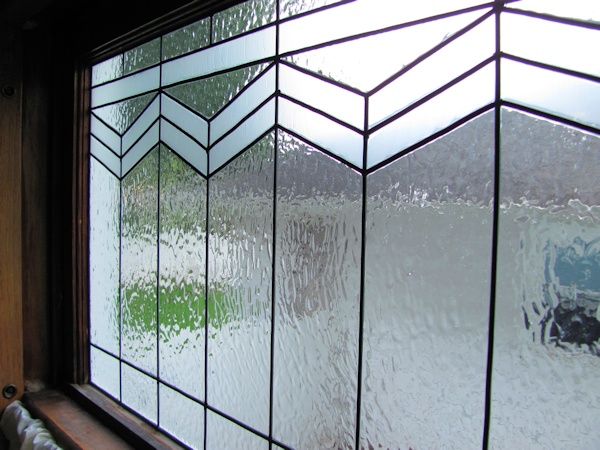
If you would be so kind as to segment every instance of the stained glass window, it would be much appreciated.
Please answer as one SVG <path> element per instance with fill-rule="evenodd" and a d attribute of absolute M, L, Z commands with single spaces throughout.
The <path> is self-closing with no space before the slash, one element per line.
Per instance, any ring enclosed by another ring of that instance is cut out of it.
<path fill-rule="evenodd" d="M 399 448 L 593 448 L 600 440 L 600 396 L 597 387 L 600 370 L 600 170 L 600 15 L 596 2 L 454 0 L 409 2 L 383 0 L 248 0 L 209 16 L 189 17 L 189 24 L 91 66 L 90 161 L 90 365 L 91 383 L 188 448 L 394 449 Z"/>

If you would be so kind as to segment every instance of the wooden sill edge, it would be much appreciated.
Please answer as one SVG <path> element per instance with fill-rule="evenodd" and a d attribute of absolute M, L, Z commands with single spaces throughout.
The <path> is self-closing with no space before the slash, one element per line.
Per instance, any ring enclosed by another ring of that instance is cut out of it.
<path fill-rule="evenodd" d="M 107 449 L 115 450 L 128 449 L 149 449 L 170 450 L 183 448 L 175 442 L 148 424 L 90 385 L 78 385 L 73 384 L 65 386 L 62 390 L 46 390 L 35 393 L 26 393 L 23 401 L 33 417 L 41 419 L 59 444 L 66 449 L 80 449 L 84 450 Z"/>

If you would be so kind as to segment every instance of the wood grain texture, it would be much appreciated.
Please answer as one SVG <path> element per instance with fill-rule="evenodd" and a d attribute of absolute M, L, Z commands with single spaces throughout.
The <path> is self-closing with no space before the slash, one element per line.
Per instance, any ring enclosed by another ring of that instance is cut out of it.
<path fill-rule="evenodd" d="M 22 265 L 21 172 L 22 161 L 21 146 L 21 51 L 20 32 L 8 24 L 0 24 L 0 87 L 6 95 L 7 90 L 14 89 L 12 95 L 5 96 L 0 93 L 0 390 L 7 384 L 17 385 L 19 395 L 23 392 L 22 295 Z M 0 394 L 0 411 L 11 401 L 4 399 Z"/>

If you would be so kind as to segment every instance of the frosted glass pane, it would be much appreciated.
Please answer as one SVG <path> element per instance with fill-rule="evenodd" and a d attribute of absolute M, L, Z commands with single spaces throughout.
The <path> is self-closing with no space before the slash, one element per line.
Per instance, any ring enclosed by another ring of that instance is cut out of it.
<path fill-rule="evenodd" d="M 516 14 L 504 13 L 501 19 L 502 29 L 501 33 L 502 41 L 502 51 L 529 59 L 594 75 L 600 76 L 600 58 L 594 57 L 600 47 L 600 31 L 586 28 L 561 24 L 545 20 L 536 19 Z"/>
<path fill-rule="evenodd" d="M 161 140 L 173 150 L 182 158 L 204 175 L 207 175 L 207 163 L 208 157 L 206 151 L 189 137 L 165 120 L 161 119 Z"/>
<path fill-rule="evenodd" d="M 159 88 L 160 76 L 160 67 L 154 67 L 132 75 L 119 79 L 108 84 L 93 88 L 91 96 L 91 106 L 95 107 L 114 102 L 153 90 Z"/>
<path fill-rule="evenodd" d="M 98 162 L 91 157 L 90 164 L 89 218 L 90 222 L 89 235 L 89 253 L 90 271 L 89 275 L 90 315 L 90 336 L 91 342 L 113 353 L 119 354 L 119 310 L 120 214 L 120 185 L 119 180 Z"/>
<path fill-rule="evenodd" d="M 114 104 L 94 109 L 93 112 L 104 121 L 115 129 L 120 133 L 123 134 L 144 110 L 156 94 L 150 93 Z"/>
<path fill-rule="evenodd" d="M 157 299 L 157 239 L 158 151 L 154 148 L 122 181 L 122 259 L 121 282 L 122 310 L 122 355 L 124 359 L 139 367 L 152 373 L 156 373 L 157 353 L 156 321 Z"/>
<path fill-rule="evenodd" d="M 280 65 L 279 75 L 280 79 L 279 85 L 281 92 L 303 102 L 321 110 L 360 129 L 364 129 L 364 105 L 365 101 L 363 97 L 356 94 L 300 72 L 285 65 Z"/>
<path fill-rule="evenodd" d="M 276 439 L 295 448 L 352 448 L 355 437 L 357 360 L 361 238 L 361 176 L 353 170 L 284 133 L 279 134 L 276 246 L 277 250 L 276 275 L 273 435 Z"/>
<path fill-rule="evenodd" d="M 162 87 L 174 83 L 209 74 L 220 70 L 224 70 L 272 56 L 275 54 L 275 25 L 267 28 L 221 44 L 197 52 L 166 63 L 162 66 Z"/>
<path fill-rule="evenodd" d="M 274 136 L 272 132 L 210 179 L 209 294 L 209 360 L 208 399 L 216 408 L 267 434 L 269 415 L 269 383 L 271 312 L 272 232 Z M 226 440 L 233 448 L 245 448 L 245 446 L 237 447 Z"/>
<path fill-rule="evenodd" d="M 214 146 L 210 151 L 210 170 L 213 172 L 260 136 L 275 124 L 275 99 L 273 99 L 265 105 L 246 120 L 235 130 Z"/>
<path fill-rule="evenodd" d="M 311 111 L 285 99 L 279 99 L 279 124 L 337 155 L 358 167 L 362 167 L 363 159 L 363 137 L 357 133 L 317 113 Z"/>
<path fill-rule="evenodd" d="M 324 6 L 336 3 L 341 0 L 280 0 L 280 17 L 285 18 L 315 9 Z"/>
<path fill-rule="evenodd" d="M 245 86 L 255 79 L 267 66 L 267 64 L 258 64 L 218 75 L 186 83 L 169 88 L 166 90 L 169 94 L 206 118 L 210 118 L 228 103 Z"/>
<path fill-rule="evenodd" d="M 206 18 L 193 23 L 163 36 L 162 49 L 162 58 L 163 60 L 172 58 L 206 46 L 210 43 L 210 18 Z"/>
<path fill-rule="evenodd" d="M 493 197 L 494 111 L 480 116 L 439 139 L 369 175 L 367 181 L 366 260 L 364 314 L 363 378 L 361 418 L 361 448 L 447 448 L 480 449 L 483 426 L 486 371 L 492 230 L 491 202 Z"/>
<path fill-rule="evenodd" d="M 121 163 L 117 155 L 107 147 L 99 141 L 92 136 L 91 135 L 90 142 L 90 153 L 96 157 L 100 161 L 116 176 L 120 176 L 121 170 Z"/>
<path fill-rule="evenodd" d="M 160 62 L 160 55 L 161 39 L 157 38 L 124 53 L 124 74 L 134 72 L 158 63 Z"/>
<path fill-rule="evenodd" d="M 119 399 L 120 393 L 120 384 L 119 361 L 115 358 L 93 347 L 90 347 L 90 378 L 92 383 L 117 399 Z"/>
<path fill-rule="evenodd" d="M 469 70 L 494 54 L 495 48 L 495 23 L 492 17 L 449 44 L 401 76 L 396 80 L 369 98 L 369 120 L 371 126 L 398 112 Z"/>
<path fill-rule="evenodd" d="M 122 389 L 122 399 L 123 403 L 153 423 L 157 423 L 157 382 L 153 379 L 126 364 L 121 363 Z"/>
<path fill-rule="evenodd" d="M 276 0 L 247 0 L 247 1 L 218 13 L 213 16 L 213 41 L 217 42 L 222 40 L 256 28 L 267 24 L 275 20 L 276 12 Z"/>
<path fill-rule="evenodd" d="M 204 346 L 205 250 L 206 216 L 206 181 L 177 156 L 163 146 L 160 150 L 160 247 L 159 283 L 160 319 L 160 373 L 162 379 L 192 395 L 199 399 L 204 399 Z"/>
<path fill-rule="evenodd" d="M 595 0 L 571 0 L 567 1 L 561 0 L 522 0 L 509 6 L 521 9 L 534 11 L 543 13 L 594 22 L 600 22 L 600 4 Z"/>
<path fill-rule="evenodd" d="M 100 63 L 92 66 L 92 86 L 118 78 L 123 75 L 123 55 L 121 54 Z"/>
<path fill-rule="evenodd" d="M 340 38 L 399 24 L 456 10 L 483 3 L 479 0 L 450 0 L 442 2 L 434 0 L 425 0 L 408 4 L 404 2 L 385 0 L 357 0 L 352 2 L 282 23 L 280 30 L 280 51 L 284 53 Z"/>
<path fill-rule="evenodd" d="M 193 449 L 204 449 L 204 407 L 162 384 L 159 385 L 160 405 L 160 427 L 177 438 L 182 442 Z"/>
<path fill-rule="evenodd" d="M 368 150 L 368 168 L 372 167 L 406 148 L 439 131 L 480 108 L 494 102 L 494 95 L 495 65 L 491 63 L 457 84 L 439 94 L 432 99 L 374 133 L 370 138 Z"/>
<path fill-rule="evenodd" d="M 207 448 L 214 450 L 228 450 L 233 449 L 256 450 L 267 450 L 269 446 L 268 442 L 255 434 L 250 432 L 230 421 L 210 411 L 209 410 L 207 418 Z"/>
<path fill-rule="evenodd" d="M 474 12 L 437 20 L 419 25 L 379 34 L 290 56 L 285 59 L 305 68 L 366 92 L 375 87 L 423 54 L 443 41 L 482 15 L 482 11 Z M 341 8 L 347 8 L 348 6 L 335 7 L 332 12 Z M 328 28 L 334 28 L 329 23 Z M 281 29 L 288 25 L 284 24 Z"/>
<path fill-rule="evenodd" d="M 165 95 L 162 95 L 162 102 L 161 107 L 162 115 L 192 136 L 202 144 L 206 146 L 208 145 L 208 123 L 203 119 L 172 99 Z"/>
<path fill-rule="evenodd" d="M 254 109 L 262 102 L 275 92 L 275 68 L 273 67 L 253 82 L 246 90 L 215 117 L 211 122 L 211 141 L 213 142 L 218 139 Z"/>
<path fill-rule="evenodd" d="M 122 159 L 122 174 L 126 175 L 137 162 L 145 156 L 148 151 L 158 144 L 159 140 L 159 122 L 157 121 L 141 138 L 134 146 L 129 149 Z"/>
<path fill-rule="evenodd" d="M 93 115 L 92 115 L 90 119 L 90 129 L 91 133 L 111 149 L 117 154 L 120 154 L 121 140 L 120 136 L 117 134 Z"/>
<path fill-rule="evenodd" d="M 502 98 L 521 104 L 532 107 L 589 125 L 600 127 L 600 83 L 598 83 L 503 59 L 502 64 Z"/>
<path fill-rule="evenodd" d="M 600 441 L 600 429 L 597 425 L 600 396 L 598 388 L 600 329 L 600 222 L 599 209 L 600 189 L 597 181 L 600 176 L 600 138 L 562 125 L 509 110 L 502 110 L 501 206 L 500 210 L 493 383 L 491 413 L 491 448 L 567 448 L 594 449 Z"/>
<path fill-rule="evenodd" d="M 160 112 L 160 102 L 158 96 L 157 96 L 144 112 L 139 116 L 123 136 L 122 146 L 124 154 L 153 123 L 159 116 Z"/>

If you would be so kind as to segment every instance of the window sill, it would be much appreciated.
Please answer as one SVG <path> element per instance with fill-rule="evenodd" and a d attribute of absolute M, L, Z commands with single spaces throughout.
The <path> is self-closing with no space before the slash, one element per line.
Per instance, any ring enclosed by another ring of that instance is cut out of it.
<path fill-rule="evenodd" d="M 129 449 L 182 449 L 179 445 L 143 421 L 91 386 L 87 385 L 68 385 L 63 391 L 47 390 L 36 393 L 29 393 L 24 396 L 24 403 L 34 417 L 41 419 L 59 444 L 68 449 L 84 449 L 88 450 L 109 448 L 114 450 Z"/>

